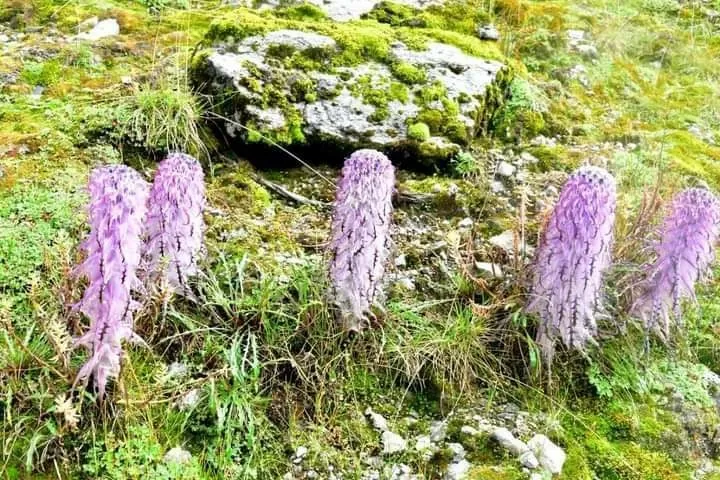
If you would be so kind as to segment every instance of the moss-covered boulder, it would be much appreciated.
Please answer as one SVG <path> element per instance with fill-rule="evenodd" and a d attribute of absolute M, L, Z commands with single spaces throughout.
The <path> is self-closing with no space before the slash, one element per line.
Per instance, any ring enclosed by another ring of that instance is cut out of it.
<path fill-rule="evenodd" d="M 377 36 L 370 27 L 357 26 L 358 36 L 354 40 L 348 26 L 315 24 L 279 21 L 276 29 L 268 31 L 264 22 L 259 24 L 217 23 L 208 36 L 208 49 L 196 58 L 192 76 L 196 86 L 210 96 L 215 113 L 224 119 L 224 128 L 232 142 L 238 144 L 265 143 L 316 148 L 322 151 L 342 152 L 360 148 L 378 148 L 395 156 L 429 165 L 451 158 L 473 138 L 485 132 L 493 113 L 500 104 L 509 76 L 503 62 L 476 57 L 455 46 L 416 36 L 401 39 L 393 38 L 394 31 L 386 26 L 378 27 Z"/>

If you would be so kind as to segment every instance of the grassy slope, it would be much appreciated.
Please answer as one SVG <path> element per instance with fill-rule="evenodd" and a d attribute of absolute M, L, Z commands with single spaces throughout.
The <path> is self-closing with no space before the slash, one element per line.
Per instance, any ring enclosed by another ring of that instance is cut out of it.
<path fill-rule="evenodd" d="M 65 324 L 76 334 L 82 321 L 64 307 L 79 296 L 79 287 L 67 279 L 85 228 L 82 210 L 86 174 L 95 162 L 121 156 L 148 173 L 154 168 L 151 154 L 167 145 L 196 147 L 203 140 L 192 132 L 201 107 L 187 97 L 182 72 L 190 50 L 224 9 L 206 5 L 187 10 L 168 10 L 153 18 L 139 2 L 112 1 L 53 4 L 37 1 L 29 8 L 15 1 L 27 24 L 46 24 L 52 16 L 61 31 L 71 33 L 78 22 L 94 14 L 119 18 L 123 36 L 95 47 L 44 45 L 43 35 L 30 33 L 25 42 L 58 53 L 53 59 L 21 62 L 19 55 L 0 58 L 0 73 L 20 71 L 20 82 L 0 91 L 0 323 L 0 436 L 3 440 L 0 468 L 10 479 L 61 472 L 64 479 L 79 471 L 106 478 L 176 478 L 158 461 L 167 449 L 182 443 L 196 455 L 189 476 L 212 478 L 243 475 L 276 478 L 287 470 L 291 450 L 300 444 L 311 447 L 308 462 L 322 472 L 328 462 L 351 474 L 365 467 L 356 452 L 374 453 L 379 441 L 361 417 L 365 406 L 388 405 L 386 415 L 399 418 L 412 409 L 425 420 L 443 415 L 458 402 L 472 406 L 482 399 L 512 399 L 524 408 L 549 413 L 543 429 L 568 448 L 569 457 L 564 478 L 686 478 L 692 467 L 680 450 L 683 427 L 659 405 L 670 382 L 706 412 L 709 400 L 696 379 L 699 361 L 718 371 L 720 358 L 712 322 L 717 308 L 712 285 L 702 296 L 702 307 L 689 316 L 690 329 L 678 348 L 680 362 L 666 362 L 661 347 L 647 360 L 640 359 L 642 344 L 632 336 L 609 342 L 589 360 L 569 356 L 556 366 L 551 387 L 543 387 L 533 366 L 518 359 L 528 353 L 524 317 L 513 315 L 512 334 L 498 333 L 498 321 L 519 308 L 514 294 L 493 285 L 490 292 L 510 295 L 497 304 L 484 289 L 459 274 L 436 285 L 436 299 L 421 293 L 393 292 L 385 328 L 343 346 L 324 305 L 320 244 L 326 232 L 322 213 L 306 207 L 294 208 L 274 199 L 248 176 L 248 165 L 210 170 L 210 204 L 224 213 L 208 217 L 211 257 L 201 286 L 203 307 L 176 302 L 166 313 L 154 302 L 138 320 L 139 330 L 152 349 L 131 348 L 111 405 L 99 410 L 86 395 L 72 400 L 81 417 L 79 429 L 72 429 L 55 399 L 67 393 L 84 354 L 69 351 Z M 720 149 L 688 132 L 695 124 L 719 138 L 720 36 L 698 7 L 659 0 L 565 2 L 475 1 L 474 5 L 503 30 L 502 51 L 513 60 L 530 99 L 505 112 L 522 137 L 542 133 L 564 135 L 558 147 L 532 147 L 546 168 L 567 170 L 586 158 L 599 163 L 605 157 L 622 184 L 620 239 L 637 209 L 641 194 L 663 171 L 663 194 L 702 180 L 717 188 L 720 181 Z M 481 442 L 473 456 L 476 478 L 520 479 L 515 462 Z M 449 10 L 431 18 L 434 35 L 461 42 L 474 26 L 452 20 L 458 13 Z M 593 62 L 567 49 L 566 29 L 587 29 L 600 54 Z M 176 131 L 144 130 L 151 118 L 164 119 L 181 111 Z M 576 81 L 556 81 L 576 63 L 587 67 L 588 90 Z M 176 359 L 192 365 L 189 377 L 167 380 L 165 366 Z M 203 400 L 193 412 L 170 407 L 195 387 Z M 411 455 L 399 458 L 433 478 L 444 459 L 427 465 Z M 407 180 L 403 186 L 419 188 L 449 179 Z M 47 87 L 41 101 L 31 99 L 28 94 L 38 83 Z M 280 252 L 305 259 L 297 265 L 275 257 Z M 618 152 L 614 141 L 634 142 L 635 150 Z M 510 226 L 516 221 L 501 212 L 498 222 Z M 140 85 L 123 87 L 123 76 L 130 76 Z M 406 400 L 398 411 L 393 407 L 398 397 Z M 331 197 L 323 187 L 312 195 Z M 543 105 L 539 119 L 532 103 Z"/>

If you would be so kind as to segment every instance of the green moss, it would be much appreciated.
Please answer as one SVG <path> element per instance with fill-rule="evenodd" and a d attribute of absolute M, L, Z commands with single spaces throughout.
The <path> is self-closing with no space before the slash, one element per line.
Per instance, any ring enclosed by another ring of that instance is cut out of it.
<path fill-rule="evenodd" d="M 460 149 L 457 145 L 448 143 L 437 143 L 433 141 L 426 141 L 419 144 L 418 151 L 420 156 L 427 159 L 439 159 L 448 162 L 453 157 L 459 153 Z"/>
<path fill-rule="evenodd" d="M 283 59 L 292 56 L 297 51 L 295 47 L 291 45 L 285 44 L 273 44 L 268 46 L 266 51 L 266 55 L 271 58 L 276 58 Z"/>
<path fill-rule="evenodd" d="M 468 474 L 468 478 L 472 479 L 493 480 L 521 480 L 527 477 L 517 467 L 511 466 L 491 466 L 483 465 L 472 468 Z"/>
<path fill-rule="evenodd" d="M 42 63 L 34 62 L 26 62 L 21 73 L 22 80 L 33 86 L 40 86 L 47 87 L 56 83 L 60 79 L 62 72 L 62 66 L 57 60 L 50 60 Z"/>
<path fill-rule="evenodd" d="M 272 22 L 268 22 L 266 18 L 243 9 L 238 11 L 239 16 L 226 16 L 212 23 L 209 28 L 204 40 L 207 45 L 219 42 L 227 42 L 238 41 L 250 36 L 263 34 L 272 30 L 274 26 L 280 28 L 287 26 L 287 24 Z"/>
<path fill-rule="evenodd" d="M 49 250 L 65 248 L 70 236 L 80 225 L 83 215 L 78 209 L 83 200 L 79 187 L 77 192 L 51 189 L 39 185 L 29 186 L 19 185 L 11 189 L 0 192 L 0 282 L 5 292 L 24 292 L 35 277 L 40 275 Z"/>
<path fill-rule="evenodd" d="M 570 157 L 565 146 L 561 145 L 551 147 L 547 146 L 528 147 L 528 152 L 538 159 L 536 163 L 529 165 L 529 169 L 534 172 L 542 173 L 554 171 L 565 171 L 570 172 L 579 166 L 579 159 Z"/>
<path fill-rule="evenodd" d="M 708 180 L 714 186 L 720 186 L 720 147 L 709 145 L 691 133 L 686 131 L 675 131 L 663 137 L 665 142 L 669 145 L 667 149 L 672 159 L 674 165 L 684 173 Z"/>
<path fill-rule="evenodd" d="M 542 132 L 545 126 L 544 114 L 548 111 L 548 99 L 539 89 L 524 79 L 516 78 L 509 85 L 509 97 L 499 112 L 493 128 L 501 136 L 509 138 L 517 138 L 522 137 L 531 138 Z"/>
<path fill-rule="evenodd" d="M 269 192 L 263 187 L 254 181 L 251 176 L 251 171 L 248 165 L 242 164 L 231 171 L 218 173 L 209 186 L 210 195 L 222 198 L 224 202 L 234 205 L 234 208 L 239 208 L 251 214 L 259 214 L 269 206 L 272 198 Z"/>
<path fill-rule="evenodd" d="M 319 21 L 327 19 L 327 17 L 322 9 L 313 4 L 308 3 L 304 3 L 299 5 L 294 5 L 283 8 L 279 8 L 275 13 L 278 17 L 294 20 L 300 20 Z"/>
<path fill-rule="evenodd" d="M 442 128 L 443 121 L 444 117 L 442 112 L 438 110 L 434 109 L 429 109 L 420 112 L 415 121 L 428 125 L 432 134 L 439 134 Z"/>
<path fill-rule="evenodd" d="M 430 137 L 430 130 L 427 124 L 420 122 L 412 124 L 408 127 L 407 135 L 410 139 L 421 142 L 428 140 Z"/>
<path fill-rule="evenodd" d="M 425 105 L 434 101 L 439 101 L 445 98 L 447 92 L 445 87 L 440 81 L 436 81 L 422 88 L 419 93 L 421 102 L 422 101 Z"/>
<path fill-rule="evenodd" d="M 655 451 L 648 451 L 643 449 L 635 443 L 629 442 L 614 444 L 605 439 L 590 437 L 584 442 L 587 453 L 586 459 L 595 474 L 602 478 L 624 480 L 680 480 L 684 477 L 679 474 L 669 458 L 665 454 Z"/>
<path fill-rule="evenodd" d="M 308 96 L 311 98 L 316 98 L 316 84 L 312 79 L 306 76 L 298 76 L 290 87 L 293 102 L 309 101 Z"/>
<path fill-rule="evenodd" d="M 428 36 L 437 41 L 455 46 L 466 53 L 484 59 L 491 60 L 506 61 L 496 42 L 489 42 L 483 41 L 476 37 L 460 33 L 436 29 L 430 29 L 425 32 Z"/>
<path fill-rule="evenodd" d="M 368 120 L 375 123 L 380 123 L 388 118 L 390 114 L 389 109 L 386 105 L 381 107 L 377 107 L 373 113 L 368 116 Z"/>
<path fill-rule="evenodd" d="M 382 1 L 374 6 L 372 10 L 363 16 L 363 18 L 376 20 L 378 22 L 396 26 L 402 25 L 417 14 L 417 10 L 409 6 L 388 1 Z"/>
<path fill-rule="evenodd" d="M 569 445 L 566 452 L 567 454 L 566 461 L 563 467 L 561 479 L 574 480 L 592 480 L 594 475 L 587 458 L 585 449 L 574 443 Z"/>
<path fill-rule="evenodd" d="M 400 83 L 396 82 L 391 82 L 390 87 L 389 85 L 388 95 L 390 99 L 405 103 L 409 101 L 409 93 L 408 88 L 404 85 Z"/>
<path fill-rule="evenodd" d="M 389 101 L 394 100 L 404 102 L 408 101 L 409 95 L 406 87 L 398 82 L 391 82 L 378 84 L 374 82 L 372 76 L 366 75 L 359 78 L 357 82 L 350 88 L 351 93 L 356 97 L 362 99 L 363 103 L 374 106 L 376 111 L 367 119 L 374 122 L 380 122 L 389 117 Z"/>
<path fill-rule="evenodd" d="M 410 85 L 424 83 L 426 80 L 426 73 L 424 69 L 405 62 L 399 62 L 391 64 L 391 71 L 396 78 L 402 82 Z"/>
<path fill-rule="evenodd" d="M 452 120 L 446 124 L 443 130 L 446 137 L 451 141 L 458 144 L 463 145 L 467 144 L 469 140 L 468 128 L 462 121 L 458 120 Z"/>

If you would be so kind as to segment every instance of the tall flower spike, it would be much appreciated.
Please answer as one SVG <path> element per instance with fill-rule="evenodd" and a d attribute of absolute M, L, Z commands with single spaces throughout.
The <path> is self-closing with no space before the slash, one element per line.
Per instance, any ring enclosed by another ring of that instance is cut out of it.
<path fill-rule="evenodd" d="M 88 278 L 88 285 L 81 301 L 75 306 L 90 319 L 90 329 L 74 343 L 87 347 L 91 353 L 90 359 L 80 370 L 76 382 L 93 376 L 99 399 L 103 398 L 108 379 L 119 376 L 123 340 L 139 340 L 133 332 L 133 311 L 138 308 L 132 297 L 133 291 L 142 291 L 142 285 L 136 274 L 141 258 L 143 221 L 145 215 L 149 186 L 135 170 L 123 165 L 113 165 L 94 169 L 89 180 L 90 205 L 88 209 L 91 234 L 81 246 L 87 257 L 77 269 L 78 275 Z"/>
<path fill-rule="evenodd" d="M 715 257 L 715 247 L 720 231 L 720 202 L 710 191 L 699 188 L 691 188 L 681 192 L 672 201 L 659 232 L 660 240 L 655 246 L 656 260 L 647 267 L 645 279 L 641 286 L 641 293 L 635 301 L 631 310 L 632 314 L 642 319 L 646 330 L 654 332 L 664 341 L 668 339 L 672 319 L 678 322 L 681 320 L 681 300 L 686 297 L 695 300 L 694 285 L 709 273 L 709 268 Z"/>
<path fill-rule="evenodd" d="M 390 245 L 390 230 L 392 219 L 392 195 L 394 190 L 395 176 L 394 167 L 385 155 L 374 150 L 365 149 L 354 152 L 345 162 L 338 185 L 334 206 L 330 247 L 332 257 L 330 272 L 333 298 L 341 313 L 343 325 L 347 331 L 359 331 L 367 326 L 372 315 L 371 307 L 381 301 L 383 278 Z"/>
<path fill-rule="evenodd" d="M 564 186 L 543 233 L 536 255 L 530 300 L 526 311 L 538 313 L 540 318 L 537 340 L 548 364 L 552 362 L 556 339 L 560 339 L 566 347 L 582 350 L 588 342 L 593 343 L 597 329 L 595 315 L 600 300 L 603 272 L 610 266 L 616 203 L 616 190 L 614 178 L 602 168 L 587 165 L 575 171 Z"/>
<path fill-rule="evenodd" d="M 148 236 L 147 251 L 148 268 L 152 279 L 158 280 L 174 292 L 189 296 L 188 279 L 196 274 L 198 258 L 202 249 L 204 229 L 203 213 L 205 206 L 204 174 L 200 163 L 191 156 L 179 153 L 172 153 L 159 165 L 150 194 L 147 227 Z"/>

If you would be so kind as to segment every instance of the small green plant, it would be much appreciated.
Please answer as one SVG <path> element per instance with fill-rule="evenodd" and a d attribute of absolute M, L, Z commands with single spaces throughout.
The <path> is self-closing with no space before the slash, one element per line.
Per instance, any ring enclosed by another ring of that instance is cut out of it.
<path fill-rule="evenodd" d="M 396 78 L 406 84 L 420 84 L 425 82 L 427 77 L 425 70 L 408 63 L 402 62 L 392 64 L 391 71 Z"/>
<path fill-rule="evenodd" d="M 428 140 L 430 137 L 430 130 L 427 124 L 420 122 L 409 125 L 407 135 L 409 139 L 421 142 Z"/>
<path fill-rule="evenodd" d="M 458 175 L 463 176 L 479 175 L 485 172 L 485 168 L 482 162 L 478 160 L 470 153 L 466 151 L 462 151 L 455 156 L 451 161 L 453 169 Z"/>
<path fill-rule="evenodd" d="M 183 151 L 198 156 L 207 153 L 206 136 L 200 123 L 203 110 L 199 98 L 184 85 L 153 87 L 145 84 L 131 97 L 121 104 L 117 114 L 118 118 L 120 135 L 128 139 L 136 146 L 150 150 L 165 151 Z"/>
<path fill-rule="evenodd" d="M 101 478 L 107 480 L 198 480 L 205 478 L 201 468 L 196 458 L 192 457 L 186 463 L 172 462 L 165 462 L 163 458 L 168 449 L 161 444 L 154 433 L 149 427 L 142 425 L 131 425 L 128 430 L 126 438 L 120 438 L 112 432 L 92 446 L 86 457 L 88 461 L 82 467 L 83 471 L 94 478 Z"/>
<path fill-rule="evenodd" d="M 20 77 L 27 83 L 34 86 L 40 86 L 47 87 L 57 82 L 60 78 L 62 72 L 62 68 L 59 62 L 55 60 L 51 60 L 44 62 L 26 62 Z"/>
<path fill-rule="evenodd" d="M 141 0 L 147 7 L 149 12 L 152 14 L 158 14 L 167 9 L 188 9 L 190 6 L 190 0 Z"/>
<path fill-rule="evenodd" d="M 542 91 L 527 80 L 517 77 L 512 80 L 509 89 L 509 97 L 497 115 L 494 126 L 495 132 L 502 137 L 512 138 L 525 137 L 532 137 L 540 133 L 545 126 L 544 114 L 549 111 L 549 100 Z"/>

